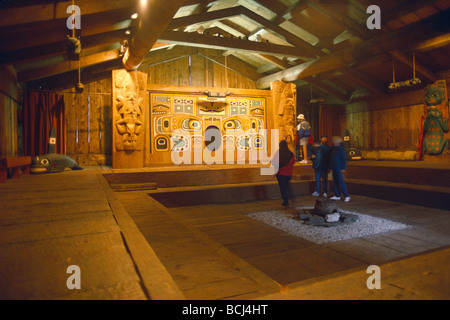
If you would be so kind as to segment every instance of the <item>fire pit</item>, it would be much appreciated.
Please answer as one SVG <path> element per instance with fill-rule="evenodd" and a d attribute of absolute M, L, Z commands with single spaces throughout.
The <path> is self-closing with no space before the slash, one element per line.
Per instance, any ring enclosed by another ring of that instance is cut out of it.
<path fill-rule="evenodd" d="M 333 204 L 321 200 L 316 207 L 297 207 L 295 212 L 288 212 L 283 210 L 277 211 L 270 211 L 250 213 L 247 216 L 290 234 L 318 244 L 330 243 L 357 238 L 367 237 L 378 234 L 409 228 L 410 226 L 405 224 L 356 212 L 352 212 L 343 210 L 338 207 L 333 208 Z"/>
<path fill-rule="evenodd" d="M 307 209 L 302 209 L 298 211 L 298 217 L 305 225 L 309 225 L 321 227 L 335 227 L 344 224 L 349 224 L 354 222 L 358 219 L 357 215 L 351 214 L 345 212 L 339 208 L 336 201 L 330 200 L 325 198 L 321 198 L 316 200 L 315 206 L 313 210 Z"/>

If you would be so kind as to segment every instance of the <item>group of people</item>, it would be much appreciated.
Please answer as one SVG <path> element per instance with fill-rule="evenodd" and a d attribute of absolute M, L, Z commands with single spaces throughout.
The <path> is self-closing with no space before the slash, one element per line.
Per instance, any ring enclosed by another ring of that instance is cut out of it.
<path fill-rule="evenodd" d="M 315 173 L 316 189 L 311 196 L 320 196 L 327 197 L 328 181 L 328 175 L 331 171 L 334 184 L 334 196 L 329 199 L 334 200 L 341 200 L 341 192 L 344 196 L 344 201 L 349 203 L 350 197 L 344 179 L 344 175 L 347 162 L 346 154 L 342 138 L 337 136 L 332 137 L 332 146 L 328 146 L 328 136 L 322 135 L 319 142 L 312 144 L 311 153 L 310 157 Z M 293 200 L 293 193 L 290 184 L 294 165 L 296 161 L 296 156 L 289 148 L 287 142 L 284 140 L 279 143 L 279 150 L 276 156 L 279 160 L 279 168 L 276 175 L 283 200 L 282 206 L 289 206 L 289 200 Z M 300 163 L 307 163 L 307 147 L 311 134 L 311 127 L 302 114 L 298 118 L 300 123 L 297 128 L 298 140 L 303 153 L 303 159 Z"/>

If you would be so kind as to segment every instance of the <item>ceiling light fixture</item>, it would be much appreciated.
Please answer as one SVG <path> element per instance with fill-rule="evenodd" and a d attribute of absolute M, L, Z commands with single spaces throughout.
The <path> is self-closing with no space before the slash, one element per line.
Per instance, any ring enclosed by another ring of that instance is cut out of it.
<path fill-rule="evenodd" d="M 138 13 L 135 13 L 131 15 L 131 19 L 133 19 L 134 20 L 138 18 Z"/>
<path fill-rule="evenodd" d="M 140 0 L 140 4 L 142 8 L 145 8 L 147 6 L 147 2 L 149 1 L 145 0 Z"/>

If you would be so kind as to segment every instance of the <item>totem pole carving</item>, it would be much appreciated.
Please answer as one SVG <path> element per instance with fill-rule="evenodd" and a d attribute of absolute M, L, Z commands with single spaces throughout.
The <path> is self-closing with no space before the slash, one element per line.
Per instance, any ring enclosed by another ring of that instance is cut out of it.
<path fill-rule="evenodd" d="M 296 85 L 292 83 L 286 83 L 281 81 L 277 81 L 272 83 L 275 119 L 274 128 L 279 130 L 279 135 L 280 141 L 286 140 L 291 151 L 295 153 L 296 149 L 295 141 L 296 135 Z"/>
<path fill-rule="evenodd" d="M 143 162 L 139 153 L 144 150 L 145 124 L 145 115 L 146 87 L 147 77 L 145 73 L 135 71 L 131 72 L 124 70 L 115 70 L 113 73 L 113 119 L 114 149 L 116 158 L 121 158 L 128 156 L 127 160 L 117 161 L 112 162 L 119 163 L 118 167 L 139 167 L 143 166 Z M 136 158 L 133 162 L 129 157 Z"/>
<path fill-rule="evenodd" d="M 427 108 L 426 119 L 423 127 L 424 135 L 424 153 L 431 155 L 441 155 L 448 147 L 449 142 L 446 133 L 449 132 L 449 112 L 446 91 L 446 85 L 445 81 L 439 81 L 427 88 L 425 96 L 425 101 Z"/>

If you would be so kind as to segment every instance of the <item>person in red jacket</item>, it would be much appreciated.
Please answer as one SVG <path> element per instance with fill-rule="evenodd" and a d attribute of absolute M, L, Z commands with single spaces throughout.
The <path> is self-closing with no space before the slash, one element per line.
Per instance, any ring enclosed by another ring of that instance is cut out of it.
<path fill-rule="evenodd" d="M 279 149 L 274 157 L 276 162 L 279 164 L 278 169 L 276 175 L 280 189 L 283 200 L 282 206 L 289 206 L 289 199 L 293 200 L 294 196 L 292 189 L 290 185 L 290 181 L 292 176 L 293 169 L 296 159 L 294 154 L 288 147 L 288 143 L 284 140 L 279 143 Z"/>

